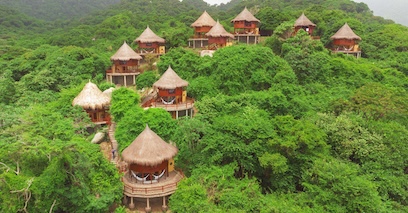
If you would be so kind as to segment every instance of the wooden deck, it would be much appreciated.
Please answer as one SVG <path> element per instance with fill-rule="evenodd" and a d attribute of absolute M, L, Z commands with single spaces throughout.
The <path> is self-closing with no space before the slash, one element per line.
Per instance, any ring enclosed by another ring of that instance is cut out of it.
<path fill-rule="evenodd" d="M 187 102 L 176 104 L 165 104 L 161 102 L 153 102 L 151 107 L 156 107 L 165 109 L 167 111 L 179 111 L 183 110 L 192 109 L 194 106 L 194 101 L 193 99 L 189 99 L 185 101 Z"/>
<path fill-rule="evenodd" d="M 361 56 L 361 52 L 360 50 L 356 51 L 352 50 L 348 51 L 349 50 L 335 50 L 337 49 L 331 51 L 334 53 L 342 53 L 348 55 L 352 55 L 356 57 L 356 58 L 360 58 Z"/>
<path fill-rule="evenodd" d="M 145 183 L 137 182 L 132 178 L 130 177 L 127 171 L 122 178 L 124 185 L 124 194 L 129 197 L 148 198 L 161 197 L 169 195 L 174 193 L 177 188 L 178 183 L 184 178 L 184 174 L 180 171 L 172 171 L 169 175 L 169 177 L 163 177 L 159 179 L 159 182 L 155 183 Z"/>
<path fill-rule="evenodd" d="M 138 75 L 141 73 L 139 72 L 130 72 L 128 73 L 106 73 L 107 76 L 133 76 Z"/>

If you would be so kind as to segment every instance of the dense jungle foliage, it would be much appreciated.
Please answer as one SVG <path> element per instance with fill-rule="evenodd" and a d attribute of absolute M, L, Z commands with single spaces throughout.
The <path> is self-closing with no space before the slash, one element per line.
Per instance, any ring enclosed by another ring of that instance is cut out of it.
<path fill-rule="evenodd" d="M 408 212 L 408 28 L 373 15 L 367 5 L 346 0 L 235 0 L 219 6 L 210 6 L 201 0 L 171 0 L 73 1 L 74 12 L 65 5 L 68 1 L 17 1 L 2 1 L 0 10 L 0 194 L 0 212 L 108 212 L 110 207 L 121 204 L 122 185 L 118 171 L 102 154 L 98 145 L 89 143 L 93 136 L 88 130 L 94 128 L 87 114 L 78 107 L 72 107 L 71 102 L 87 81 L 97 82 L 101 89 L 108 88 L 104 75 L 111 63 L 109 59 L 125 40 L 135 48 L 133 41 L 147 26 L 166 40 L 167 53 L 157 62 L 157 68 L 139 75 L 137 88 L 149 87 L 169 65 L 184 79 L 189 81 L 188 94 L 196 99 L 197 115 L 191 119 L 172 120 L 168 113 L 160 109 L 140 109 L 140 95 L 132 88 L 121 88 L 113 92 L 111 112 L 117 125 L 116 137 L 122 150 L 132 142 L 148 122 L 151 129 L 167 141 L 173 141 L 179 149 L 176 164 L 187 176 L 170 199 L 169 207 L 174 212 Z M 186 48 L 188 39 L 194 33 L 190 26 L 206 9 L 214 19 L 218 19 L 228 31 L 232 31 L 231 21 L 245 6 L 261 20 L 261 30 L 273 33 L 256 46 L 236 45 L 217 50 L 212 57 L 199 57 L 196 51 Z M 361 38 L 362 59 L 331 53 L 327 48 L 332 47 L 330 38 L 346 21 Z M 294 22 L 303 11 L 317 26 L 313 36 L 320 36 L 320 40 L 312 40 L 303 30 L 293 37 L 289 36 Z M 27 11 L 27 4 L 37 5 L 38 9 Z"/>

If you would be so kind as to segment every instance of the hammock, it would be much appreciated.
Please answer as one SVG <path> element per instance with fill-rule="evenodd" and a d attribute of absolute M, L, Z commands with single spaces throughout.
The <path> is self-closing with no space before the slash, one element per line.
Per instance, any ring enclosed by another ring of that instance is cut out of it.
<path fill-rule="evenodd" d="M 164 169 L 161 174 L 157 175 L 159 176 L 153 174 L 154 179 L 157 180 L 163 176 L 165 172 L 165 169 Z"/>
<path fill-rule="evenodd" d="M 349 47 L 351 48 L 346 48 L 344 45 L 343 48 L 347 51 L 351 51 L 353 48 L 353 46 Z"/>
<path fill-rule="evenodd" d="M 138 180 L 139 181 L 147 182 L 146 181 L 146 180 L 149 176 L 148 174 L 146 177 L 142 178 L 138 177 L 131 169 L 131 172 L 132 176 Z"/>
<path fill-rule="evenodd" d="M 173 104 L 175 100 L 175 98 L 172 99 L 174 100 L 169 101 L 165 101 L 162 97 L 161 99 L 162 103 L 168 105 Z"/>
<path fill-rule="evenodd" d="M 151 54 L 155 52 L 155 50 L 149 51 L 142 49 L 141 51 L 142 53 L 146 53 Z"/>

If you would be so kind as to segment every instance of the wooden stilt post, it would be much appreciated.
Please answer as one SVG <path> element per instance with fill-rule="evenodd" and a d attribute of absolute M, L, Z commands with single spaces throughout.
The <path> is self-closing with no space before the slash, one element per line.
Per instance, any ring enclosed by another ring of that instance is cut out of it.
<path fill-rule="evenodd" d="M 150 213 L 151 211 L 150 203 L 149 202 L 149 198 L 147 198 L 147 205 L 145 209 L 145 211 L 146 213 Z"/>
<path fill-rule="evenodd" d="M 168 208 L 166 204 L 166 196 L 163 196 L 163 200 L 162 211 L 165 212 L 169 209 Z"/>
<path fill-rule="evenodd" d="M 135 207 L 134 200 L 133 199 L 135 198 L 131 197 L 130 204 L 129 203 L 129 207 L 132 211 Z"/>

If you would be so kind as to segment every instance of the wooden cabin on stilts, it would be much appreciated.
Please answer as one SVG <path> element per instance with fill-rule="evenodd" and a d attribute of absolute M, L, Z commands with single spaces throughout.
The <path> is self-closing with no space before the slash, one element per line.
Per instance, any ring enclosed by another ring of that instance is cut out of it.
<path fill-rule="evenodd" d="M 242 43 L 251 44 L 255 44 L 259 43 L 260 34 L 259 33 L 259 28 L 260 20 L 258 19 L 245 7 L 243 11 L 233 19 L 231 21 L 234 25 L 234 35 L 238 42 Z"/>
<path fill-rule="evenodd" d="M 215 50 L 223 47 L 232 45 L 232 39 L 234 39 L 234 35 L 233 35 L 225 30 L 223 26 L 217 21 L 215 25 L 213 26 L 209 32 L 205 34 L 208 38 L 208 49 L 213 50 Z"/>
<path fill-rule="evenodd" d="M 142 33 L 139 37 L 134 40 L 138 45 L 138 47 L 137 52 L 141 55 L 143 56 L 147 54 L 152 54 L 157 56 L 158 57 L 161 55 L 165 54 L 165 39 L 162 38 L 157 35 L 147 26 L 147 27 Z"/>
<path fill-rule="evenodd" d="M 174 193 L 180 180 L 184 177 L 183 172 L 175 170 L 174 159 L 178 151 L 176 147 L 166 142 L 161 138 L 146 125 L 146 127 L 128 147 L 123 150 L 122 154 L 122 158 L 128 165 L 122 180 L 124 184 L 124 204 L 129 206 L 130 210 L 135 208 L 135 199 L 144 199 L 146 202 L 145 212 L 151 212 L 151 199 L 157 198 L 161 198 L 163 203 L 162 208 L 163 212 L 167 210 L 167 202 L 168 196 Z"/>
<path fill-rule="evenodd" d="M 138 54 L 125 42 L 111 58 L 112 64 L 111 69 L 106 71 L 106 80 L 111 83 L 118 85 L 125 86 L 136 85 L 136 76 L 143 72 L 140 68 L 140 62 L 143 58 Z"/>
<path fill-rule="evenodd" d="M 304 13 L 302 13 L 302 15 L 295 21 L 294 28 L 294 34 L 296 35 L 297 32 L 301 29 L 305 30 L 311 37 L 316 26 L 316 24 L 315 24 L 306 17 Z"/>
<path fill-rule="evenodd" d="M 156 81 L 153 85 L 156 95 L 149 101 L 141 105 L 144 107 L 157 107 L 162 108 L 170 113 L 174 119 L 187 116 L 189 117 L 193 117 L 194 111 L 194 99 L 187 96 L 186 86 L 188 86 L 188 82 L 180 78 L 174 70 L 169 66 L 168 68 L 158 81 Z"/>
<path fill-rule="evenodd" d="M 190 26 L 194 28 L 194 36 L 188 40 L 189 47 L 194 48 L 203 48 L 207 46 L 208 46 L 208 38 L 206 35 L 216 23 L 216 21 L 206 12 L 208 11 L 204 11 L 202 15 L 193 23 Z"/>
<path fill-rule="evenodd" d="M 96 124 L 110 124 L 111 119 L 110 118 L 109 110 L 111 98 L 107 95 L 102 92 L 97 86 L 98 85 L 88 82 L 84 87 L 82 91 L 76 96 L 72 103 L 73 106 L 77 105 L 82 107 L 86 111 L 90 117 L 92 122 Z"/>
<path fill-rule="evenodd" d="M 332 52 L 335 53 L 343 53 L 349 55 L 349 54 L 354 56 L 357 58 L 361 57 L 361 50 L 359 47 L 358 42 L 362 39 L 358 35 L 357 36 L 346 22 L 331 38 L 333 42 L 333 47 Z"/>

